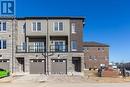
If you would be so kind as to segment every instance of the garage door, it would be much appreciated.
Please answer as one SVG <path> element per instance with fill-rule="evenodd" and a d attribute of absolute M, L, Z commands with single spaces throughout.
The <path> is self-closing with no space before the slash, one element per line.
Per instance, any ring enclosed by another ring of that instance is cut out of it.
<path fill-rule="evenodd" d="M 9 59 L 0 59 L 0 68 L 2 69 L 9 70 Z"/>
<path fill-rule="evenodd" d="M 66 59 L 52 59 L 51 62 L 51 73 L 54 74 L 66 74 L 67 72 L 67 64 Z"/>
<path fill-rule="evenodd" d="M 31 59 L 30 62 L 30 74 L 45 74 L 45 60 L 43 59 Z"/>

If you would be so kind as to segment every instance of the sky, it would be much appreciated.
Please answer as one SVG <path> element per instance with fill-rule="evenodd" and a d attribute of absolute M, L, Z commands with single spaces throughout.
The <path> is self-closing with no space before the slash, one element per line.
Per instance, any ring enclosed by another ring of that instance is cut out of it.
<path fill-rule="evenodd" d="M 87 23 L 86 24 L 84 28 L 84 32 L 83 39 L 85 41 L 93 41 L 105 43 L 109 45 L 110 45 L 110 61 L 119 62 L 130 62 L 130 0 L 16 0 L 16 16 L 83 16 L 86 18 L 85 22 Z"/>

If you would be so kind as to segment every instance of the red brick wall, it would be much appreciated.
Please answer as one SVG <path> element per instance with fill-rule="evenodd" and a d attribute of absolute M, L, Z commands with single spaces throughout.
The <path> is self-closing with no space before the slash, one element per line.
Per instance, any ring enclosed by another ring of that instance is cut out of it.
<path fill-rule="evenodd" d="M 84 57 L 85 64 L 85 68 L 89 69 L 90 68 L 99 68 L 100 66 L 100 64 L 104 64 L 108 65 L 109 63 L 109 48 L 107 47 L 86 47 L 89 49 L 84 51 L 85 55 L 84 53 L 85 59 Z M 98 48 L 105 49 L 103 51 L 99 51 Z M 92 59 L 90 59 L 90 57 L 91 55 Z M 93 58 L 95 55 L 95 59 Z"/>

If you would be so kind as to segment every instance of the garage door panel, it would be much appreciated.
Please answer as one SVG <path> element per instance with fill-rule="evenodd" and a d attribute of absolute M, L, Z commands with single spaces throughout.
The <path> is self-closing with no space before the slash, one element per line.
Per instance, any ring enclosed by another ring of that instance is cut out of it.
<path fill-rule="evenodd" d="M 44 74 L 45 72 L 45 60 L 40 61 L 42 60 L 31 60 L 30 65 L 30 74 Z"/>
<path fill-rule="evenodd" d="M 9 64 L 10 64 L 8 59 L 1 59 L 0 62 L 0 68 L 2 69 L 9 70 Z"/>
<path fill-rule="evenodd" d="M 61 59 L 52 59 L 51 69 L 51 73 L 54 74 L 66 74 L 66 70 L 67 72 L 66 67 L 67 69 L 66 64 L 66 60 L 64 59 L 65 60 Z"/>

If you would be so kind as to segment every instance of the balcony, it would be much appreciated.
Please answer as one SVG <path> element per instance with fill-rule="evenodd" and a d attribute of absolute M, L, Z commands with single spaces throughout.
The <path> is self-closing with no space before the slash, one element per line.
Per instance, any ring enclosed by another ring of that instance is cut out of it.
<path fill-rule="evenodd" d="M 30 45 L 27 47 L 28 46 L 18 45 L 16 47 L 16 52 L 19 53 L 42 53 L 46 52 L 46 50 L 44 46 L 38 46 Z M 50 45 L 50 52 L 68 52 L 68 46 L 66 45 Z M 28 48 L 28 49 L 27 50 L 27 48 Z"/>
<path fill-rule="evenodd" d="M 27 47 L 28 46 L 17 45 L 16 48 L 16 52 L 19 53 L 44 53 L 45 51 L 45 47 L 41 46 L 36 46 L 30 45 Z M 27 50 L 27 48 L 28 48 L 28 49 Z"/>
<path fill-rule="evenodd" d="M 68 46 L 66 45 L 50 45 L 50 51 L 53 52 L 68 52 Z"/>

